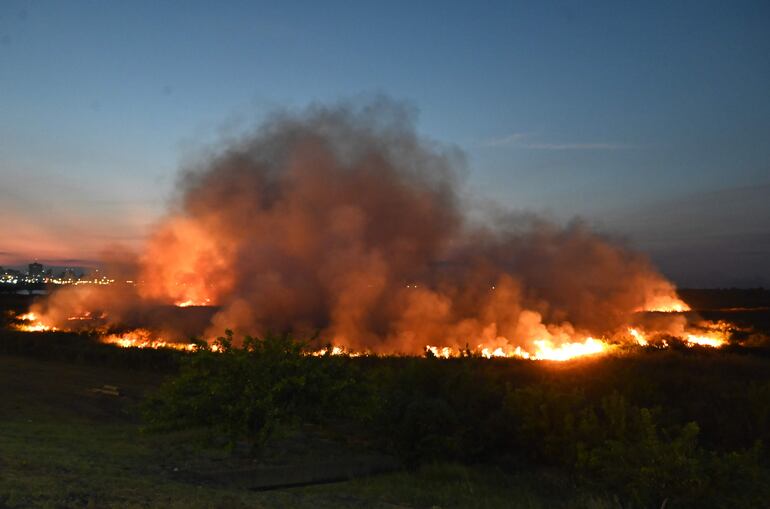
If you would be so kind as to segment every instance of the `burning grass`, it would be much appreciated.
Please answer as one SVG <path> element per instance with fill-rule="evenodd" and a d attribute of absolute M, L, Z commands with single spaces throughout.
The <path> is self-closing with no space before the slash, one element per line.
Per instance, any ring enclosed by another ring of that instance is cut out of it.
<path fill-rule="evenodd" d="M 477 356 L 485 358 L 514 358 L 534 360 L 565 361 L 580 357 L 604 355 L 620 349 L 629 349 L 635 345 L 667 348 L 671 342 L 680 342 L 689 346 L 703 346 L 717 348 L 725 346 L 734 331 L 742 329 L 724 320 L 715 322 L 697 319 L 692 323 L 684 321 L 679 312 L 663 312 L 656 310 L 653 314 L 663 313 L 674 318 L 648 326 L 642 325 L 622 327 L 610 337 L 598 338 L 590 336 L 582 336 L 570 326 L 543 326 L 537 314 L 531 313 L 536 333 L 530 340 L 519 342 L 530 346 L 523 346 L 504 337 L 489 337 L 467 342 L 465 347 L 434 345 L 428 344 L 420 354 L 444 359 L 466 356 Z M 86 331 L 98 337 L 101 342 L 125 348 L 159 348 L 192 351 L 202 348 L 219 349 L 216 339 L 185 341 L 173 340 L 163 333 L 144 328 L 118 330 L 102 325 L 108 318 L 105 313 L 93 314 L 89 312 L 68 317 L 65 323 L 74 327 L 70 329 L 57 326 L 33 311 L 14 316 L 12 326 L 19 331 L 34 332 L 67 330 L 74 331 Z M 318 348 L 309 347 L 307 353 L 314 356 L 333 355 L 361 356 L 366 355 L 393 355 L 416 354 L 414 352 L 356 350 L 340 345 L 329 344 Z M 186 308 L 186 303 L 180 303 L 177 307 Z"/>
<path fill-rule="evenodd" d="M 122 333 L 114 333 L 101 336 L 99 340 L 104 343 L 114 345 L 123 348 L 133 348 L 170 349 L 186 351 L 192 351 L 203 346 L 198 342 L 192 342 L 190 343 L 166 341 L 155 337 L 151 331 L 144 329 L 138 329 Z"/>

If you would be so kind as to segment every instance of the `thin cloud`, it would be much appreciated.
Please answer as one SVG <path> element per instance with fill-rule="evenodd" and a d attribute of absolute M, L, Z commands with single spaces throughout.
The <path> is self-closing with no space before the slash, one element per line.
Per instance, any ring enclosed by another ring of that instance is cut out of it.
<path fill-rule="evenodd" d="M 572 150 L 622 150 L 634 148 L 633 145 L 605 142 L 562 142 L 558 143 L 548 142 L 539 142 L 527 141 L 528 134 L 524 133 L 513 133 L 508 135 L 489 139 L 482 142 L 480 146 L 493 148 L 498 147 L 507 147 L 536 150 L 551 150 L 555 151 Z"/>
<path fill-rule="evenodd" d="M 522 148 L 526 148 L 538 150 L 622 150 L 632 148 L 632 145 L 611 143 L 529 143 L 520 145 Z"/>

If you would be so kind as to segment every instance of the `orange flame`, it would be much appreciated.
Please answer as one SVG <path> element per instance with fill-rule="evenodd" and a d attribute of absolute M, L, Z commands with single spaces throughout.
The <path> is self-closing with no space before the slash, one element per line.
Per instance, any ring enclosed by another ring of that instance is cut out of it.
<path fill-rule="evenodd" d="M 694 332 L 686 331 L 681 335 L 681 339 L 689 346 L 706 346 L 716 348 L 720 348 L 728 343 L 729 331 L 725 326 L 725 322 L 710 323 L 712 322 L 702 322 L 701 328 L 705 328 L 706 330 L 699 330 Z M 645 333 L 636 328 L 629 328 L 627 333 L 641 346 L 647 346 L 649 342 Z M 663 346 L 669 345 L 665 340 Z"/>
<path fill-rule="evenodd" d="M 677 313 L 690 311 L 691 309 L 687 304 L 673 294 L 660 294 L 647 299 L 644 306 L 641 308 L 637 309 L 637 312 L 664 312 Z"/>
<path fill-rule="evenodd" d="M 734 325 L 723 321 L 715 322 L 702 321 L 690 326 L 681 324 L 668 330 L 645 330 L 640 327 L 628 327 L 610 337 L 608 341 L 596 338 L 574 329 L 569 323 L 557 324 L 546 324 L 539 313 L 523 309 L 520 313 L 516 335 L 519 341 L 512 342 L 500 335 L 494 323 L 485 329 L 473 354 L 486 358 L 514 358 L 534 360 L 565 361 L 581 357 L 605 354 L 613 350 L 617 344 L 627 344 L 631 338 L 636 345 L 645 346 L 651 343 L 649 337 L 660 337 L 659 346 L 668 347 L 667 337 L 679 337 L 686 345 L 718 348 L 726 345 Z M 199 348 L 200 344 L 169 341 L 146 329 L 136 329 L 129 332 L 102 336 L 102 342 L 128 348 L 168 348 L 189 351 Z M 17 316 L 16 329 L 29 332 L 52 331 L 63 330 L 54 326 L 33 310 Z M 335 355 L 348 355 L 354 357 L 370 353 L 352 350 L 338 344 L 307 353 L 314 356 Z M 452 346 L 426 345 L 425 350 L 435 357 L 446 359 L 463 355 L 464 351 Z M 651 301 L 657 311 L 664 310 L 675 312 L 688 307 L 675 297 L 668 296 Z M 105 318 L 104 313 L 95 315 L 87 311 L 67 318 L 70 322 Z M 176 305 L 182 307 L 209 304 L 209 298 L 199 301 L 191 299 L 177 301 Z M 213 344 L 211 350 L 218 351 Z"/>
<path fill-rule="evenodd" d="M 194 343 L 184 343 L 167 341 L 155 338 L 150 330 L 142 329 L 137 329 L 135 330 L 121 334 L 111 334 L 100 338 L 103 343 L 111 344 L 125 348 L 151 348 L 155 349 L 164 348 L 168 348 L 177 350 L 192 351 L 199 347 Z"/>
<path fill-rule="evenodd" d="M 58 329 L 43 322 L 37 314 L 33 312 L 29 312 L 17 316 L 17 319 L 25 322 L 14 326 L 15 329 L 26 332 L 36 332 L 57 331 Z"/>
<path fill-rule="evenodd" d="M 316 351 L 310 352 L 310 355 L 314 356 L 319 357 L 327 355 L 335 356 L 346 355 L 352 357 L 359 357 L 367 354 L 360 352 L 356 352 L 348 350 L 339 346 L 332 346 L 330 347 L 326 347 Z"/>
<path fill-rule="evenodd" d="M 611 346 L 603 341 L 589 337 L 583 342 L 566 343 L 559 345 L 554 345 L 550 340 L 539 340 L 534 342 L 537 348 L 535 353 L 531 358 L 535 360 L 545 360 L 564 361 L 583 356 L 590 355 L 594 355 L 607 352 Z"/>
<path fill-rule="evenodd" d="M 499 347 L 493 349 L 479 344 L 477 352 L 484 358 L 517 358 L 535 360 L 565 361 L 580 357 L 606 353 L 613 347 L 608 343 L 588 336 L 584 341 L 566 342 L 559 345 L 548 339 L 535 340 L 533 343 L 535 347 L 533 351 L 528 351 L 518 346 L 509 348 Z M 442 347 L 427 345 L 425 349 L 437 358 L 449 358 L 461 356 L 460 350 L 449 347 Z"/>
<path fill-rule="evenodd" d="M 206 298 L 201 301 L 198 301 L 190 299 L 182 301 L 175 302 L 175 306 L 179 307 L 202 306 L 206 306 L 210 304 L 210 299 Z"/>
<path fill-rule="evenodd" d="M 725 345 L 727 341 L 723 333 L 716 331 L 711 331 L 701 334 L 687 334 L 685 338 L 688 345 L 693 346 L 691 345 L 707 346 L 717 348 Z"/>
<path fill-rule="evenodd" d="M 638 345 L 643 346 L 647 346 L 649 343 L 646 338 L 644 334 L 635 328 L 629 328 L 628 333 L 634 338 Z"/>

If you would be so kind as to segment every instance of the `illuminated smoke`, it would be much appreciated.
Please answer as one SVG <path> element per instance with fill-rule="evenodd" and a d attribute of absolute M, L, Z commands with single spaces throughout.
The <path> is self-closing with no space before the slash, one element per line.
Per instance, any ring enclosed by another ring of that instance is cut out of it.
<path fill-rule="evenodd" d="M 498 214 L 481 225 L 468 219 L 461 181 L 465 163 L 460 151 L 418 137 L 407 109 L 384 100 L 367 106 L 313 107 L 301 113 L 277 113 L 250 135 L 182 173 L 178 196 L 135 260 L 123 260 L 121 267 L 135 265 L 136 287 L 89 290 L 79 288 L 62 290 L 34 309 L 53 325 L 82 313 L 104 313 L 106 323 L 149 327 L 165 337 L 195 334 L 210 339 L 231 328 L 238 334 L 292 333 L 302 337 L 319 336 L 322 341 L 361 351 L 421 353 L 427 345 L 497 349 L 535 351 L 540 344 L 560 345 L 614 335 L 630 322 L 635 311 L 661 303 L 680 305 L 673 288 L 643 256 L 592 232 L 580 221 L 561 227 L 530 217 Z M 216 305 L 200 324 L 176 324 L 182 315 L 160 315 L 158 305 Z"/>

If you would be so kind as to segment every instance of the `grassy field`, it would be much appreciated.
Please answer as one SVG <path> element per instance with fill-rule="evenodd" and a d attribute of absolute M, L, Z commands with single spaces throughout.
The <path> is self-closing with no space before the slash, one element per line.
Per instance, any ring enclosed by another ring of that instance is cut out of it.
<path fill-rule="evenodd" d="M 0 507 L 180 507 L 314 507 L 614 507 L 607 501 L 576 492 L 567 476 L 545 470 L 533 472 L 522 469 L 519 474 L 504 474 L 497 468 L 439 464 L 423 466 L 418 471 L 402 471 L 339 483 L 261 491 L 252 490 L 233 479 L 197 479 L 190 472 L 215 466 L 222 470 L 241 468 L 246 460 L 224 450 L 199 447 L 193 433 L 151 434 L 142 432 L 136 408 L 145 393 L 160 384 L 162 375 L 0 355 Z M 122 395 L 117 397 L 90 392 L 106 384 L 120 387 Z"/>
<path fill-rule="evenodd" d="M 628 490 L 622 482 L 611 483 L 619 470 L 632 476 L 661 460 L 668 461 L 670 478 L 679 478 L 679 464 L 701 469 L 690 478 L 701 485 L 686 500 L 675 488 L 667 507 L 700 507 L 698 497 L 709 497 L 711 507 L 756 507 L 738 496 L 751 491 L 770 494 L 770 425 L 770 350 L 767 346 L 746 348 L 733 346 L 720 350 L 682 348 L 665 352 L 651 351 L 564 364 L 511 361 L 359 358 L 338 372 L 321 362 L 319 374 L 353 376 L 368 406 L 357 410 L 365 418 L 325 422 L 324 426 L 303 422 L 275 435 L 254 454 L 244 442 L 228 450 L 225 439 L 203 442 L 205 431 L 181 424 L 171 432 L 148 432 L 140 407 L 165 381 L 178 375 L 182 353 L 165 350 L 122 349 L 96 342 L 91 336 L 66 333 L 25 333 L 0 327 L 0 507 L 165 507 L 343 507 L 432 507 L 613 508 L 647 507 L 601 491 Z M 758 331 L 770 332 L 770 312 L 764 307 L 767 291 L 750 293 L 752 307 L 712 311 L 713 318 L 741 319 Z M 573 445 L 585 438 L 585 428 L 604 433 L 610 428 L 623 433 L 593 444 L 592 463 L 579 464 Z M 625 420 L 646 416 L 647 408 L 655 420 L 654 441 L 629 439 Z M 691 420 L 699 425 L 698 450 L 687 450 L 684 431 Z M 23 311 L 29 300 L 6 295 L 0 302 L 1 309 Z M 758 466 L 741 455 L 756 443 L 761 444 Z M 119 387 L 119 397 L 93 391 L 106 385 Z M 654 496 L 663 485 L 649 472 L 633 482 L 657 481 Z M 249 379 L 248 371 L 231 379 L 225 390 Z M 227 368 L 228 355 L 217 356 L 213 367 Z M 703 301 L 703 309 L 726 306 L 722 301 Z M 293 381 L 294 374 L 287 372 L 269 383 Z M 316 395 L 312 383 L 301 390 Z M 345 426 L 357 426 L 346 437 Z M 376 475 L 358 476 L 365 471 L 377 471 Z M 354 472 L 356 479 L 339 481 Z M 658 449 L 647 457 L 650 444 Z"/>

